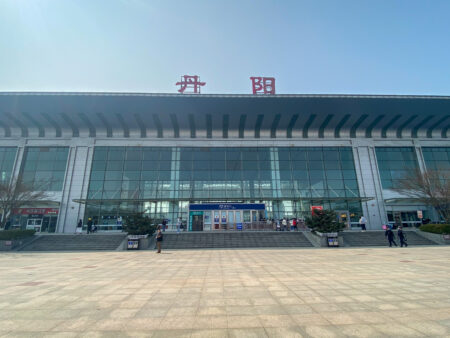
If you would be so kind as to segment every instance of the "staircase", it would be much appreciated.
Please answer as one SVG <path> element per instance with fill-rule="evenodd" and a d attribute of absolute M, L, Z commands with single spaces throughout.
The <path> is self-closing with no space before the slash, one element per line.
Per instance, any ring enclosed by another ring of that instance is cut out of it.
<path fill-rule="evenodd" d="M 212 248 L 284 248 L 307 247 L 314 247 L 301 232 L 191 232 L 178 234 L 165 232 L 163 239 L 163 249 L 189 249 Z M 152 244 L 151 248 L 155 247 Z"/>
<path fill-rule="evenodd" d="M 347 231 L 349 232 L 343 232 L 344 246 L 357 247 L 385 246 L 388 246 L 388 241 L 386 237 L 384 231 L 379 231 L 353 232 Z M 438 244 L 419 235 L 414 231 L 404 231 L 406 237 L 408 245 L 414 246 L 425 245 L 438 245 Z M 395 242 L 400 246 L 400 241 L 398 238 L 397 233 L 398 232 L 394 231 L 395 237 Z"/>
<path fill-rule="evenodd" d="M 26 245 L 18 250 L 22 251 L 87 251 L 116 250 L 126 237 L 126 234 L 120 233 L 118 234 L 79 234 L 75 235 L 59 234 L 35 235 L 39 238 Z"/>

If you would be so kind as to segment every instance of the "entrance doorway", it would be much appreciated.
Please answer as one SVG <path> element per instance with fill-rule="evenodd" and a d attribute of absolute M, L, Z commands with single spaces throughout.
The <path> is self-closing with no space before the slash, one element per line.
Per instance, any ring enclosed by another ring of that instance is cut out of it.
<path fill-rule="evenodd" d="M 260 228 L 262 223 L 265 218 L 265 205 L 262 203 L 223 203 L 219 204 L 209 203 L 203 204 L 190 204 L 189 209 L 190 220 L 189 227 L 189 231 L 228 230 L 243 230 L 247 229 L 252 230 L 256 230 Z M 194 216 L 203 215 L 201 220 L 196 217 Z"/>
<path fill-rule="evenodd" d="M 350 215 L 348 210 L 339 210 L 341 211 L 337 211 L 338 217 L 338 221 L 342 223 L 346 224 L 346 228 L 349 229 L 350 229 L 351 225 L 350 220 Z"/>
<path fill-rule="evenodd" d="M 42 219 L 29 219 L 27 220 L 26 229 L 29 230 L 34 230 L 37 232 L 41 232 L 42 223 Z"/>
<path fill-rule="evenodd" d="M 203 222 L 204 216 L 202 211 L 196 211 L 190 213 L 190 219 L 191 231 L 203 231 Z"/>

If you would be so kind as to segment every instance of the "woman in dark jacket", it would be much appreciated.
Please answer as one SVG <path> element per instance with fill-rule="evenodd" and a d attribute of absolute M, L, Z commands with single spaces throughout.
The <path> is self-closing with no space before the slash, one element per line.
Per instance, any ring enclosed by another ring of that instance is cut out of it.
<path fill-rule="evenodd" d="M 385 233 L 385 238 L 386 236 L 389 242 L 389 247 L 392 247 L 392 242 L 397 248 L 397 245 L 394 239 L 395 237 L 393 231 L 392 232 L 391 228 L 388 228 Z"/>

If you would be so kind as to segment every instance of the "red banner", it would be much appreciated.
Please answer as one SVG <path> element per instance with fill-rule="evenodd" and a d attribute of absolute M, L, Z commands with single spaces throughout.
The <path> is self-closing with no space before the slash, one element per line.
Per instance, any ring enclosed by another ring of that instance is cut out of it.
<path fill-rule="evenodd" d="M 39 215 L 58 215 L 60 209 L 56 208 L 20 208 L 18 209 L 14 209 L 13 214 L 18 215 L 32 215 L 30 214 Z"/>
<path fill-rule="evenodd" d="M 314 215 L 316 210 L 323 210 L 323 206 L 311 206 L 311 212 L 314 217 Z"/>

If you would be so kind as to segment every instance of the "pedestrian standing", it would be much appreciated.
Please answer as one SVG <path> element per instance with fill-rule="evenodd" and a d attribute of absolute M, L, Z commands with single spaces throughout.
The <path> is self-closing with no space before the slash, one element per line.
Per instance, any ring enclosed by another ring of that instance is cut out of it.
<path fill-rule="evenodd" d="M 177 220 L 177 226 L 176 224 L 177 228 L 177 234 L 181 233 L 180 232 L 181 226 L 181 218 L 178 217 Z"/>
<path fill-rule="evenodd" d="M 281 226 L 280 221 L 278 218 L 276 221 L 276 231 L 281 231 Z"/>
<path fill-rule="evenodd" d="M 405 246 L 406 247 L 408 246 L 406 238 L 406 235 L 404 234 L 402 226 L 401 226 L 399 227 L 398 228 L 398 237 L 400 241 L 400 245 L 401 247 Z"/>
<path fill-rule="evenodd" d="M 159 227 L 157 233 L 156 237 L 157 253 L 161 253 L 161 247 L 163 239 L 163 235 L 160 228 Z"/>
<path fill-rule="evenodd" d="M 282 223 L 283 227 L 283 231 L 286 231 L 287 229 L 287 222 L 286 218 L 283 218 Z"/>
<path fill-rule="evenodd" d="M 393 232 L 391 228 L 389 226 L 385 233 L 385 238 L 386 236 L 389 242 L 389 247 L 393 247 L 392 246 L 393 243 L 397 248 L 397 243 L 395 241 L 395 237 Z"/>
<path fill-rule="evenodd" d="M 360 226 L 362 231 L 366 231 L 366 225 L 367 221 L 365 217 L 363 216 L 362 215 L 359 221 Z"/>
<path fill-rule="evenodd" d="M 92 229 L 93 222 L 91 218 L 88 218 L 87 227 L 87 233 L 88 235 L 91 231 Z"/>
<path fill-rule="evenodd" d="M 81 219 L 80 219 L 77 225 L 76 232 L 77 233 L 82 233 L 82 227 L 83 223 Z"/>

